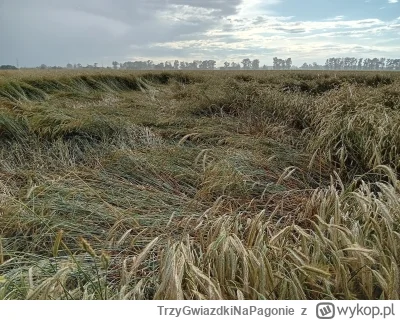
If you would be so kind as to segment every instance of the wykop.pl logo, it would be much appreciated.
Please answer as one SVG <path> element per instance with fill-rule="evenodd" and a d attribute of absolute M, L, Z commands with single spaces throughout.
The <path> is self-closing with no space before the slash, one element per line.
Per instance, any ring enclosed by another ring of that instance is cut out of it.
<path fill-rule="evenodd" d="M 316 315 L 318 319 L 333 319 L 335 316 L 335 305 L 331 303 L 319 303 L 316 307 Z"/>

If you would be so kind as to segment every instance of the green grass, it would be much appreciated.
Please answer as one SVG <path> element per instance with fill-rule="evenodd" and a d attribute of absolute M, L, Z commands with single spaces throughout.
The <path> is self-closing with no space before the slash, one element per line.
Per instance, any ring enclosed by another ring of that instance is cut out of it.
<path fill-rule="evenodd" d="M 400 295 L 400 180 L 400 74 L 392 72 L 314 72 L 308 71 L 212 72 L 44 71 L 0 71 L 0 299 L 399 299 Z"/>

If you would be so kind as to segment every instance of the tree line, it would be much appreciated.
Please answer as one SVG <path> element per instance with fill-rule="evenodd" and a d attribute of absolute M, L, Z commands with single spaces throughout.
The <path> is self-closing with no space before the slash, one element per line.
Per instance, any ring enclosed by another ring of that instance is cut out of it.
<path fill-rule="evenodd" d="M 311 64 L 305 63 L 299 67 L 294 66 L 290 57 L 285 59 L 274 57 L 272 62 L 272 66 L 260 65 L 260 60 L 246 58 L 239 62 L 232 62 L 224 61 L 223 66 L 217 67 L 215 60 L 194 60 L 190 62 L 175 60 L 156 63 L 151 60 L 142 61 L 112 62 L 112 67 L 107 66 L 106 69 L 135 70 L 226 70 L 294 70 L 298 69 L 307 70 L 394 70 L 400 71 L 400 59 L 342 57 L 338 58 L 334 57 L 326 60 L 325 64 L 321 65 L 315 62 Z M 98 63 L 88 64 L 84 67 L 81 63 L 75 64 L 68 63 L 66 66 L 67 69 L 96 69 L 101 68 Z M 63 67 L 57 66 L 49 66 L 42 64 L 36 68 L 43 69 L 64 69 Z M 4 70 L 17 69 L 14 65 L 1 65 L 0 69 Z"/>
<path fill-rule="evenodd" d="M 252 70 L 267 69 L 267 66 L 260 67 L 260 62 L 258 58 L 253 60 L 246 58 L 239 62 L 224 62 L 223 67 L 216 67 L 217 62 L 214 60 L 194 60 L 191 62 L 175 60 L 172 62 L 170 61 L 155 63 L 151 60 L 143 61 L 127 61 L 122 63 L 115 61 L 112 62 L 112 67 L 108 66 L 104 68 L 107 69 L 134 70 L 219 70 Z M 100 67 L 98 63 L 88 64 L 85 66 L 79 63 L 75 64 L 68 63 L 65 68 L 68 69 L 99 69 L 105 67 Z M 48 66 L 44 64 L 37 67 L 39 69 L 64 69 L 63 67 L 57 66 Z"/>
<path fill-rule="evenodd" d="M 400 70 L 400 59 L 373 58 L 357 58 L 353 57 L 337 58 L 333 57 L 326 60 L 325 65 L 319 65 L 316 63 L 310 64 L 304 63 L 299 69 L 324 70 L 393 70 Z"/>
<path fill-rule="evenodd" d="M 243 59 L 241 63 L 231 62 L 224 62 L 224 66 L 217 68 L 215 60 L 194 60 L 190 62 L 176 60 L 173 62 L 167 61 L 156 64 L 151 60 L 143 61 L 139 61 L 119 63 L 115 60 L 112 64 L 114 69 L 133 70 L 198 70 L 234 69 L 235 70 L 243 69 L 247 70 L 254 69 L 259 69 L 259 59 L 251 60 L 247 58 Z"/>
<path fill-rule="evenodd" d="M 223 66 L 216 68 L 216 60 L 196 60 L 189 62 L 176 60 L 173 62 L 168 61 L 155 64 L 152 60 L 142 61 L 130 61 L 122 63 L 115 61 L 112 62 L 113 69 L 132 70 L 217 70 L 215 69 L 224 70 L 288 70 L 300 69 L 313 70 L 400 70 L 400 59 L 372 58 L 356 58 L 354 57 L 328 58 L 323 66 L 315 62 L 311 64 L 305 63 L 301 67 L 294 66 L 291 57 L 283 59 L 274 56 L 272 66 L 260 65 L 260 60 L 256 59 L 252 60 L 247 57 L 240 62 L 232 62 L 224 61 Z M 82 68 L 80 64 L 72 66 L 70 63 L 66 68 Z M 88 65 L 84 68 L 98 68 L 96 63 L 93 65 Z"/>

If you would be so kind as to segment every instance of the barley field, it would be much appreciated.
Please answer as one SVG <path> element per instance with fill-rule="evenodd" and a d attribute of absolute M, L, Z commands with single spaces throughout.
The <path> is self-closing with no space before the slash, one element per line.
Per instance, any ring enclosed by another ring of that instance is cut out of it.
<path fill-rule="evenodd" d="M 0 72 L 0 299 L 400 299 L 400 72 L 272 71 L 179 71 L 161 72 L 34 70 Z"/>

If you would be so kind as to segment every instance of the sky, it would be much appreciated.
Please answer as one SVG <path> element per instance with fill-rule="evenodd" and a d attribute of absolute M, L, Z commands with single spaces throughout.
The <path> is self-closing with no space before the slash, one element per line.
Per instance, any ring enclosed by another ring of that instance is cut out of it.
<path fill-rule="evenodd" d="M 292 58 L 294 65 L 300 66 L 305 62 L 309 63 L 316 62 L 322 64 L 330 57 L 344 57 L 371 58 L 375 57 L 400 58 L 400 0 L 188 0 L 0 0 L 0 64 L 16 65 L 17 61 L 20 67 L 34 67 L 42 64 L 64 66 L 68 63 L 110 65 L 114 60 L 120 62 L 140 60 L 152 60 L 156 63 L 175 60 L 186 61 L 214 59 L 221 66 L 224 61 L 239 62 L 244 58 L 259 59 L 261 64 L 272 65 L 273 57 Z"/>

